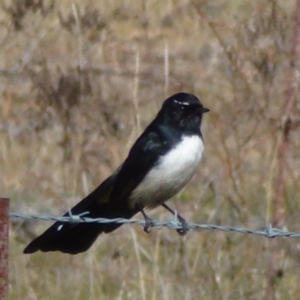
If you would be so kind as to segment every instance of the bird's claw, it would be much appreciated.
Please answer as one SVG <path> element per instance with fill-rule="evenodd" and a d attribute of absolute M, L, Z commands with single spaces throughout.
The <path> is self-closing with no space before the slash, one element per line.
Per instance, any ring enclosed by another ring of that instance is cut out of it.
<path fill-rule="evenodd" d="M 154 227 L 155 224 L 153 219 L 152 219 L 148 217 L 146 218 L 148 219 L 145 219 L 144 231 L 147 233 L 150 233 L 151 231 L 151 227 Z"/>
<path fill-rule="evenodd" d="M 181 228 L 180 228 L 176 230 L 181 236 L 185 236 L 189 230 L 188 225 L 184 218 L 177 216 L 181 225 Z"/>

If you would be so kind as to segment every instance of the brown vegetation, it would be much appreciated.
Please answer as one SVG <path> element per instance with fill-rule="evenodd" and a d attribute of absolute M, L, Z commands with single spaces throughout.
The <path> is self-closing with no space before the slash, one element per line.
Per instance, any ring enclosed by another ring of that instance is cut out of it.
<path fill-rule="evenodd" d="M 286 116 L 287 78 L 290 70 L 299 70 L 299 62 L 292 62 L 294 14 L 297 5 L 292 1 L 249 0 L 119 1 L 90 0 L 73 2 L 69 0 L 7 0 L 0 4 L 0 138 L 1 196 L 10 197 L 12 212 L 61 214 L 94 188 L 122 162 L 134 140 L 153 117 L 166 97 L 176 92 L 185 91 L 195 93 L 211 111 L 205 118 L 203 128 L 206 148 L 205 157 L 198 173 L 184 191 L 170 203 L 188 220 L 258 229 L 273 222 L 274 213 L 281 211 L 276 225 L 300 232 L 300 210 L 299 191 L 300 171 L 299 98 Z M 184 239 L 175 232 L 165 229 L 154 229 L 147 235 L 139 226 L 125 225 L 113 234 L 101 236 L 90 251 L 76 256 L 54 253 L 26 256 L 21 253 L 25 244 L 49 225 L 44 222 L 21 222 L 11 219 L 10 244 L 10 299 L 262 299 L 269 293 L 269 299 L 297 299 L 299 294 L 299 245 L 296 239 L 279 239 L 270 261 L 274 241 L 259 237 L 228 233 L 191 231 Z M 286 118 L 290 120 L 287 150 L 284 159 L 283 202 L 274 207 L 278 182 L 278 151 Z M 170 219 L 170 214 L 158 209 L 150 213 L 156 219 Z M 293 80 L 295 96 L 299 90 L 297 75 Z"/>

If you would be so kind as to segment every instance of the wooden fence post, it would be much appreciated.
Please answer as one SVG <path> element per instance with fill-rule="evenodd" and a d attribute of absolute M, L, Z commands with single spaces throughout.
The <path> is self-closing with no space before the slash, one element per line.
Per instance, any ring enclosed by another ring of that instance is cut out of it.
<path fill-rule="evenodd" d="M 0 300 L 6 300 L 8 296 L 8 244 L 9 224 L 9 199 L 5 198 L 0 198 Z"/>

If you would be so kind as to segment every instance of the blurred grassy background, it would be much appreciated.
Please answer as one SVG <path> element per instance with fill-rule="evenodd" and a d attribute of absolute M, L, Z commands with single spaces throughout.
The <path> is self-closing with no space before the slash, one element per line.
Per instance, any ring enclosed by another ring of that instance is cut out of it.
<path fill-rule="evenodd" d="M 288 68 L 291 57 L 291 40 L 295 2 L 282 0 L 220 0 L 216 1 L 200 0 L 87 1 L 53 0 L 3 0 L 0 11 L 0 84 L 1 196 L 11 197 L 11 211 L 16 212 L 60 215 L 98 185 L 121 163 L 137 136 L 155 115 L 165 98 L 175 92 L 184 91 L 196 94 L 211 111 L 204 119 L 203 130 L 206 148 L 205 157 L 199 171 L 187 188 L 170 203 L 188 220 L 258 229 L 272 221 L 276 188 L 278 143 L 284 118 Z M 167 229 L 154 229 L 148 235 L 138 226 L 128 225 L 109 235 L 100 236 L 96 243 L 88 252 L 73 257 L 58 253 L 23 255 L 22 250 L 29 241 L 47 227 L 48 223 L 11 220 L 10 237 L 10 299 L 261 299 L 266 298 L 271 283 L 276 299 L 297 299 L 300 291 L 299 281 L 300 271 L 299 241 L 280 238 L 276 253 L 276 276 L 270 284 L 269 259 L 274 240 L 230 233 L 191 231 L 183 238 Z M 281 210 L 283 217 L 281 227 L 300 232 L 299 215 L 300 137 L 295 125 L 290 134 L 290 148 L 286 158 L 285 197 Z M 162 209 L 150 213 L 154 218 L 167 220 L 172 217 Z M 299 104 L 293 111 L 296 121 L 299 110 Z M 295 82 L 298 93 L 299 84 Z"/>

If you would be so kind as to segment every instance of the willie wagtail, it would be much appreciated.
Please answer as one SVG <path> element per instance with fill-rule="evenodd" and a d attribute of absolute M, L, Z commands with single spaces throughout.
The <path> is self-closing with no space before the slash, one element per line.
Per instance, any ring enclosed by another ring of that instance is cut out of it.
<path fill-rule="evenodd" d="M 151 227 L 151 219 L 144 213 L 144 208 L 154 208 L 161 205 L 174 214 L 173 210 L 164 203 L 181 190 L 190 180 L 194 174 L 201 159 L 204 147 L 200 127 L 203 113 L 210 110 L 204 107 L 196 96 L 186 93 L 177 93 L 166 100 L 155 118 L 136 141 L 129 152 L 128 156 L 118 169 L 90 194 L 70 210 L 73 216 L 86 212 L 85 217 L 94 218 L 130 218 L 140 211 L 146 220 L 145 231 Z M 86 251 L 95 241 L 99 234 L 103 232 L 108 233 L 113 231 L 123 224 L 113 223 L 106 224 L 94 223 L 76 223 L 78 224 L 56 222 L 41 235 L 35 239 L 25 248 L 24 253 L 33 253 L 37 251 L 60 251 L 66 253 L 75 254 Z M 177 230 L 182 235 L 187 232 L 185 219 L 178 215 L 182 228 Z M 69 216 L 68 212 L 63 216 Z"/>

